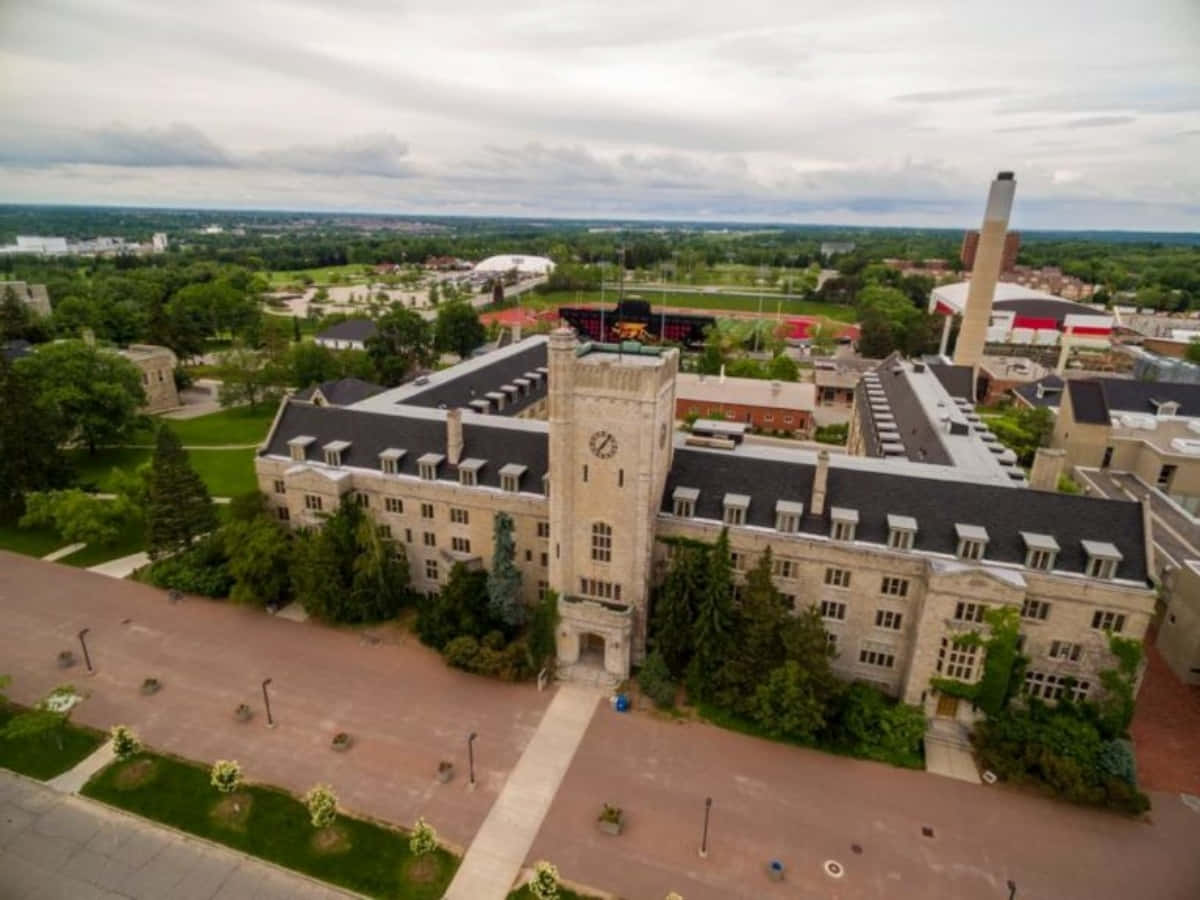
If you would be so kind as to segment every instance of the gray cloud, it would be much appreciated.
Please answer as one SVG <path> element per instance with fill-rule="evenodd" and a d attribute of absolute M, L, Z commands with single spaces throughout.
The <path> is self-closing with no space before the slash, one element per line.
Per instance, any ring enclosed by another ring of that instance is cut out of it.
<path fill-rule="evenodd" d="M 404 160 L 408 153 L 408 146 L 393 135 L 375 134 L 354 138 L 332 145 L 300 145 L 274 150 L 260 151 L 251 160 L 266 167 L 284 169 L 306 173 L 338 175 L 365 175 L 397 178 L 413 176 L 414 168 Z"/>
<path fill-rule="evenodd" d="M 938 91 L 927 91 L 910 93 L 898 95 L 891 98 L 894 102 L 915 103 L 932 103 L 953 102 L 966 100 L 995 98 L 1009 93 L 1008 89 L 988 87 L 979 88 L 954 89 Z"/>
<path fill-rule="evenodd" d="M 1136 121 L 1135 117 L 1126 115 L 1101 115 L 1078 118 L 1064 123 L 1062 127 L 1073 129 L 1107 127 L 1131 124 Z"/>
<path fill-rule="evenodd" d="M 118 124 L 95 130 L 61 130 L 38 134 L 8 132 L 0 141 L 0 163 L 34 166 L 68 163 L 87 163 L 127 167 L 226 166 L 230 164 L 229 155 L 190 124 L 175 123 L 164 129 L 137 129 Z"/>

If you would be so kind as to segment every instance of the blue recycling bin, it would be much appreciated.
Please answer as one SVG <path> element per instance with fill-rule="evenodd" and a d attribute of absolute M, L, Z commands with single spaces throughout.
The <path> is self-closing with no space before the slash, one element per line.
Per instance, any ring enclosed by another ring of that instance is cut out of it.
<path fill-rule="evenodd" d="M 628 712 L 630 705 L 629 700 L 627 695 L 623 693 L 615 695 L 614 707 L 617 712 Z"/>

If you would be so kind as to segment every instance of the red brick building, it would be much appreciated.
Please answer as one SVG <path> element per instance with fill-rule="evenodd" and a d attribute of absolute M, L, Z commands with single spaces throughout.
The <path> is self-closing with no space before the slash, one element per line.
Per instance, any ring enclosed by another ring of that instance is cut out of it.
<path fill-rule="evenodd" d="M 1020 231 L 1008 231 L 1005 236 L 1001 267 L 1002 272 L 1010 271 L 1016 266 L 1020 243 Z M 960 257 L 964 270 L 969 271 L 973 268 L 980 235 L 979 230 L 969 230 L 965 232 L 960 254 Z"/>
<path fill-rule="evenodd" d="M 757 431 L 806 431 L 810 429 L 816 394 L 814 385 L 810 383 L 787 382 L 679 373 L 676 385 L 676 419 L 685 419 L 689 416 L 747 423 Z"/>

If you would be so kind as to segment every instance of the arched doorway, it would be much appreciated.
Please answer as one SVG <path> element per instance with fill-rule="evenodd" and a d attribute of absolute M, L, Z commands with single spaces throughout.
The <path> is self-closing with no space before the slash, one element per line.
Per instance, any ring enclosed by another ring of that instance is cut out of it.
<path fill-rule="evenodd" d="M 605 640 L 601 635 L 591 632 L 580 633 L 579 642 L 579 663 L 603 669 L 605 665 Z"/>

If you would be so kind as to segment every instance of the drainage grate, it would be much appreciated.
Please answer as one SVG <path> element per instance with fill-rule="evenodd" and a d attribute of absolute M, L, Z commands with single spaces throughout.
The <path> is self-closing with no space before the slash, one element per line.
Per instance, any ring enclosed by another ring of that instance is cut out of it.
<path fill-rule="evenodd" d="M 929 826 L 922 826 L 922 833 L 924 837 L 930 838 L 934 838 L 934 829 Z"/>

